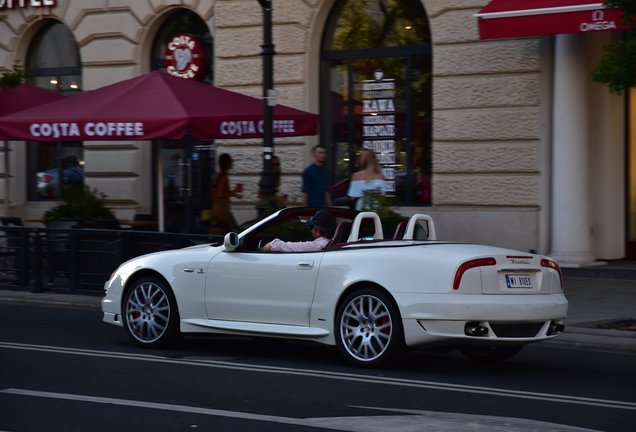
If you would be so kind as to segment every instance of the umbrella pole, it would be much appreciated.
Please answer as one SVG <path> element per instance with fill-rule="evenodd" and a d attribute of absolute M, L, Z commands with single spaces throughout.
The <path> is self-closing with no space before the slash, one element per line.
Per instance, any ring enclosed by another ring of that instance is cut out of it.
<path fill-rule="evenodd" d="M 9 170 L 9 146 L 8 141 L 4 140 L 4 179 L 5 195 L 4 199 L 5 205 L 6 216 L 9 216 L 10 200 Z"/>
<path fill-rule="evenodd" d="M 165 232 L 165 224 L 164 201 L 163 173 L 163 161 L 160 155 L 157 159 L 157 198 L 158 202 L 157 204 L 158 212 L 159 232 Z M 161 151 L 159 153 L 161 156 Z"/>
<path fill-rule="evenodd" d="M 185 227 L 186 233 L 194 233 L 193 214 L 192 178 L 192 164 L 194 148 L 192 133 L 189 126 L 185 138 L 185 150 L 186 154 L 185 157 L 186 161 L 184 174 L 185 174 L 184 182 L 185 188 Z"/>
<path fill-rule="evenodd" d="M 57 186 L 58 195 L 55 200 L 63 201 L 64 197 L 63 180 L 64 170 L 63 149 L 62 144 L 59 139 L 56 143 L 57 165 L 57 170 L 58 174 L 57 183 L 56 188 Z"/>

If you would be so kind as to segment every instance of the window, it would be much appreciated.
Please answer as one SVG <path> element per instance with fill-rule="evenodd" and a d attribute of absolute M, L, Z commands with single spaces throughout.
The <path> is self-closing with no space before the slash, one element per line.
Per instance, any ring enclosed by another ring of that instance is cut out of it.
<path fill-rule="evenodd" d="M 64 24 L 55 21 L 48 24 L 37 33 L 28 50 L 25 68 L 27 82 L 33 85 L 68 95 L 80 92 L 82 83 L 81 66 L 78 46 L 73 35 Z M 28 199 L 32 201 L 45 200 L 60 200 L 64 187 L 81 186 L 84 181 L 83 158 L 83 146 L 81 142 L 63 142 L 57 143 L 29 142 L 27 151 Z"/>
<path fill-rule="evenodd" d="M 36 34 L 29 48 L 26 63 L 26 68 L 27 81 L 32 85 L 70 95 L 81 91 L 82 81 L 81 63 L 78 46 L 73 35 L 64 24 L 57 22 L 51 22 Z"/>
<path fill-rule="evenodd" d="M 349 0 L 337 3 L 332 12 L 323 40 L 321 82 L 326 84 L 321 90 L 322 142 L 329 150 L 333 186 L 332 191 L 335 204 L 344 204 L 350 176 L 358 169 L 357 157 L 363 147 L 376 151 L 386 182 L 386 189 L 397 205 L 430 205 L 432 94 L 431 78 L 432 74 L 430 31 L 426 14 L 419 0 Z"/>
<path fill-rule="evenodd" d="M 30 180 L 35 180 L 29 182 L 29 200 L 33 201 L 42 200 L 59 200 L 62 196 L 60 189 L 84 185 L 84 172 L 82 156 L 83 151 L 81 142 L 68 143 L 28 142 L 28 169 Z"/>

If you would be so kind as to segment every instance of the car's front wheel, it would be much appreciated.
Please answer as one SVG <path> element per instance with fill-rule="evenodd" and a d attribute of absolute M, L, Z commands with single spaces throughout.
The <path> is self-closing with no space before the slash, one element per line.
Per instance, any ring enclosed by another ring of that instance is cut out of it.
<path fill-rule="evenodd" d="M 130 289 L 126 293 L 123 305 L 123 311 L 124 327 L 129 337 L 138 344 L 149 347 L 157 347 L 166 346 L 175 342 L 179 336 L 179 318 L 176 303 L 172 292 L 164 281 L 156 277 L 146 277 L 135 281 Z"/>
<path fill-rule="evenodd" d="M 403 349 L 404 341 L 403 332 L 400 315 L 392 299 L 380 290 L 369 288 L 356 291 L 346 297 L 338 309 L 336 320 L 336 338 L 339 349 L 351 363 L 362 366 L 373 367 L 385 364 L 396 359 Z"/>

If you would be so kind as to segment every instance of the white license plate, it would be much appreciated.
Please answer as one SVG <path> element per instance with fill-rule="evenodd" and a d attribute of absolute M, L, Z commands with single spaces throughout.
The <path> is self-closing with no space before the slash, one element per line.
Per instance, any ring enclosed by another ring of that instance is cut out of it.
<path fill-rule="evenodd" d="M 508 288 L 532 288 L 532 281 L 530 275 L 524 275 L 520 274 L 516 275 L 507 274 L 505 275 L 506 283 Z"/>

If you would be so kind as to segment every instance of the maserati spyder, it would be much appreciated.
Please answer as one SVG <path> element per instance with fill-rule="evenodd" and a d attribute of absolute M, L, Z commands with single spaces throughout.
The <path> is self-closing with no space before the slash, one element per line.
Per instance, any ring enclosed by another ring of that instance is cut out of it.
<path fill-rule="evenodd" d="M 143 255 L 122 264 L 105 284 L 105 295 L 102 301 L 103 321 L 122 327 L 133 342 L 146 347 L 167 346 L 188 333 L 244 335 L 303 340 L 336 346 L 348 361 L 360 366 L 379 366 L 397 358 L 408 348 L 456 348 L 473 360 L 504 360 L 513 356 L 526 344 L 554 338 L 563 332 L 568 303 L 564 294 L 563 278 L 558 263 L 546 256 L 496 247 L 438 240 L 433 219 L 427 214 L 416 214 L 398 223 L 388 224 L 373 212 L 356 212 L 340 208 L 329 209 L 338 223 L 331 243 L 318 252 L 262 252 L 262 246 L 275 237 L 290 241 L 311 240 L 306 223 L 317 209 L 296 207 L 280 210 L 239 233 L 228 233 L 220 242 Z"/>

